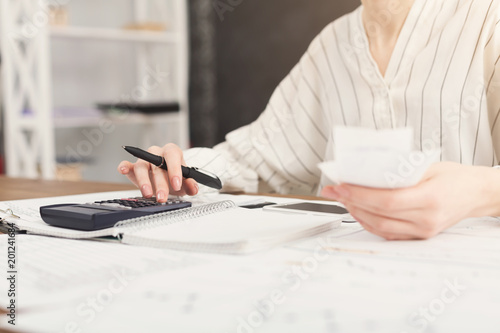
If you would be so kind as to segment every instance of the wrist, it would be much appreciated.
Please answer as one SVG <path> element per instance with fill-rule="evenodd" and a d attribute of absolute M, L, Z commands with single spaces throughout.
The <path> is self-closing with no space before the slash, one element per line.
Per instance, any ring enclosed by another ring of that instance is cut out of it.
<path fill-rule="evenodd" d="M 481 212 L 480 216 L 500 216 L 500 166 L 491 168 L 485 167 L 480 167 L 478 177 L 481 177 L 483 186 L 481 198 L 482 203 L 480 211 Z"/>

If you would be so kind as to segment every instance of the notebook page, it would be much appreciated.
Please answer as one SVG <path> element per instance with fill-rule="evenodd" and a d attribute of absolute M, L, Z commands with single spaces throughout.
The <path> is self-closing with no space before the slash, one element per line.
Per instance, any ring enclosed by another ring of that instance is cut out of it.
<path fill-rule="evenodd" d="M 340 225 L 340 221 L 337 216 L 317 216 L 301 214 L 291 214 L 235 207 L 224 211 L 195 218 L 188 221 L 136 231 L 132 235 L 124 234 L 123 241 L 141 238 L 146 246 L 148 241 L 179 242 L 193 244 L 206 243 L 214 245 L 253 241 L 263 239 L 269 240 L 273 238 L 277 241 L 287 239 L 289 235 L 303 232 L 338 221 L 336 225 Z"/>

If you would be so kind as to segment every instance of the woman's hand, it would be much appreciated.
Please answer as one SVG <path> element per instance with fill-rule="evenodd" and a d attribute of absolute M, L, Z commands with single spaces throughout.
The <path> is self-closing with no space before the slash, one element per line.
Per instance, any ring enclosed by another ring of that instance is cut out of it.
<path fill-rule="evenodd" d="M 145 161 L 139 159 L 134 163 L 123 161 L 118 165 L 118 171 L 122 174 L 127 176 L 129 180 L 139 188 L 143 196 L 147 198 L 151 197 L 155 195 L 158 202 L 166 202 L 169 194 L 178 195 L 194 195 L 198 193 L 198 186 L 195 180 L 191 179 L 183 179 L 181 169 L 181 165 L 185 165 L 182 151 L 176 144 L 168 144 L 163 147 L 153 146 L 148 149 L 148 152 L 165 157 L 168 172 Z"/>
<path fill-rule="evenodd" d="M 484 216 L 495 216 L 500 214 L 500 170 L 487 167 L 466 166 L 459 164 L 447 162 L 441 162 L 430 167 L 420 183 L 413 187 L 402 189 L 376 189 L 346 184 L 325 187 L 322 192 L 323 196 L 343 203 L 355 219 L 367 230 L 389 240 L 426 239 L 435 235 L 465 218 Z"/>

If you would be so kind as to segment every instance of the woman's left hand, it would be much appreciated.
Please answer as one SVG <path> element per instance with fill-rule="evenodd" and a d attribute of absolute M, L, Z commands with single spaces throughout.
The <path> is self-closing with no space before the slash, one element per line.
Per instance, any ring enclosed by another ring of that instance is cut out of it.
<path fill-rule="evenodd" d="M 321 193 L 324 197 L 336 200 L 344 204 L 354 218 L 367 230 L 389 240 L 428 239 L 465 218 L 494 215 L 498 214 L 500 208 L 498 199 L 500 186 L 500 170 L 486 167 L 469 166 L 448 162 L 441 162 L 431 166 L 419 184 L 409 188 L 399 189 L 377 189 L 345 184 L 334 186 L 326 186 Z"/>

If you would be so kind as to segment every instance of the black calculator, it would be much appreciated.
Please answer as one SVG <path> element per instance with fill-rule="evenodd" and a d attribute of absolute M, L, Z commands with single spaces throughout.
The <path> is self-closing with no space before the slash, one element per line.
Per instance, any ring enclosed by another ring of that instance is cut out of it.
<path fill-rule="evenodd" d="M 178 199 L 170 199 L 165 203 L 158 203 L 155 198 L 148 198 L 137 197 L 133 198 L 115 199 L 83 204 L 59 204 L 40 207 L 40 213 L 43 220 L 48 224 L 53 226 L 86 231 L 98 230 L 114 226 L 117 222 L 133 218 L 174 210 L 190 207 L 192 202 L 185 201 Z"/>

